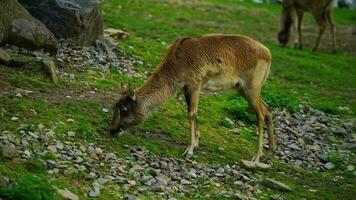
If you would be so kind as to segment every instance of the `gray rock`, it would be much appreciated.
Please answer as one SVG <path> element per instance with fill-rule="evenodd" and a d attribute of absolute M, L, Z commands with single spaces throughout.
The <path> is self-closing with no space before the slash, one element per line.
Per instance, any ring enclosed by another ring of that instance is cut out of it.
<path fill-rule="evenodd" d="M 102 38 L 103 34 L 103 24 L 101 11 L 99 2 L 95 0 L 51 0 L 53 1 L 45 0 L 34 0 L 30 1 L 26 0 L 19 0 L 20 3 L 35 17 L 47 26 L 54 34 L 59 39 L 68 39 L 72 45 L 86 46 L 93 45 L 96 40 Z"/>
<path fill-rule="evenodd" d="M 79 200 L 79 197 L 78 196 L 74 194 L 66 188 L 64 189 L 57 189 L 57 192 L 63 199 L 68 200 Z"/>
<path fill-rule="evenodd" d="M 186 185 L 191 185 L 191 182 L 185 179 L 182 179 L 181 182 L 181 184 Z"/>
<path fill-rule="evenodd" d="M 353 171 L 354 170 L 354 166 L 353 165 L 349 165 L 348 167 L 347 165 L 347 171 Z"/>
<path fill-rule="evenodd" d="M 348 137 L 349 133 L 345 130 L 347 129 L 341 128 L 340 128 L 335 131 L 334 132 L 337 136 L 346 137 Z"/>
<path fill-rule="evenodd" d="M 325 163 L 329 162 L 329 159 L 327 155 L 318 155 L 318 157 L 320 161 L 320 162 Z"/>
<path fill-rule="evenodd" d="M 334 167 L 335 169 L 335 165 L 333 163 L 329 162 L 325 164 L 324 167 L 329 170 L 333 169 Z"/>
<path fill-rule="evenodd" d="M 0 49 L 0 64 L 8 64 L 10 60 L 10 57 L 8 53 L 7 55 L 7 52 L 1 48 Z M 0 42 L 1 40 L 1 32 L 0 34 Z M 1 30 L 1 25 L 0 28 Z"/>
<path fill-rule="evenodd" d="M 290 148 L 294 150 L 300 150 L 300 148 L 295 144 L 293 143 L 289 145 L 289 149 Z"/>
<path fill-rule="evenodd" d="M 55 52 L 57 49 L 57 41 L 52 32 L 47 29 L 47 27 L 37 20 L 25 19 L 17 19 L 11 22 L 10 34 L 10 42 L 13 44 L 30 49 L 39 49 L 43 48 L 51 52 Z"/>
<path fill-rule="evenodd" d="M 3 145 L 1 149 L 2 149 L 2 154 L 5 158 L 10 159 L 11 159 L 15 158 L 18 154 L 17 155 L 17 150 L 14 144 L 6 144 L 4 145 Z"/>
<path fill-rule="evenodd" d="M 266 186 L 267 187 L 268 187 L 279 190 L 284 191 L 289 191 L 291 190 L 289 186 L 285 185 L 285 184 L 270 178 L 265 178 L 264 180 L 263 178 L 262 184 Z"/>
<path fill-rule="evenodd" d="M 137 200 L 137 197 L 132 195 L 126 194 L 125 193 L 124 199 L 127 200 Z"/>

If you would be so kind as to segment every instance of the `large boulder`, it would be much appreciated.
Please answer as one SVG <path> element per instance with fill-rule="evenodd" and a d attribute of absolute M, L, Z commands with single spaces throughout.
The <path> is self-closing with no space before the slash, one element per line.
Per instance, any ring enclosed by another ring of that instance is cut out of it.
<path fill-rule="evenodd" d="M 67 39 L 73 45 L 86 46 L 93 45 L 97 39 L 102 39 L 103 35 L 103 26 L 102 15 L 99 2 L 96 0 L 25 0 L 19 0 L 20 3 L 35 17 L 47 26 L 55 35 L 57 39 Z"/>
<path fill-rule="evenodd" d="M 0 0 L 0 45 L 3 44 L 10 43 L 22 47 L 29 49 L 44 49 L 51 52 L 55 52 L 57 49 L 58 43 L 52 32 L 44 25 L 38 20 L 31 16 L 25 8 L 19 4 L 17 0 Z"/>

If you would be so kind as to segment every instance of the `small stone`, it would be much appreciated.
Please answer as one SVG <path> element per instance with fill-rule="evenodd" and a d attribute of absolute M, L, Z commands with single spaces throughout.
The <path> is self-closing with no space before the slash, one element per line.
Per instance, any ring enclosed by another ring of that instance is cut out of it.
<path fill-rule="evenodd" d="M 97 197 L 101 194 L 100 193 L 99 191 L 91 190 L 90 190 L 88 194 L 89 197 Z"/>
<path fill-rule="evenodd" d="M 16 121 L 20 118 L 13 116 L 15 117 L 11 117 L 11 120 L 14 121 Z"/>
<path fill-rule="evenodd" d="M 17 155 L 17 150 L 15 146 L 16 145 L 10 144 L 5 144 L 7 145 L 3 145 L 2 148 L 2 154 L 5 158 L 10 159 L 11 159 L 15 158 L 18 154 Z"/>
<path fill-rule="evenodd" d="M 137 200 L 137 197 L 132 195 L 126 194 L 125 193 L 124 199 L 127 200 Z"/>
<path fill-rule="evenodd" d="M 333 169 L 334 167 L 335 169 L 335 165 L 333 163 L 329 162 L 325 164 L 324 167 L 329 170 Z"/>
<path fill-rule="evenodd" d="M 95 147 L 95 152 L 98 156 L 99 155 L 103 154 L 103 150 L 101 148 L 97 147 L 96 149 Z"/>
<path fill-rule="evenodd" d="M 48 146 L 47 149 L 52 152 L 55 153 L 57 152 L 57 148 L 56 145 L 51 145 L 53 146 Z"/>
<path fill-rule="evenodd" d="M 274 194 L 269 196 L 271 200 L 282 200 L 283 199 L 280 194 Z"/>
<path fill-rule="evenodd" d="M 318 155 L 318 157 L 320 161 L 320 162 L 325 163 L 329 162 L 328 156 L 326 155 Z"/>
<path fill-rule="evenodd" d="M 284 191 L 289 191 L 291 190 L 289 186 L 285 185 L 285 184 L 270 178 L 265 178 L 264 180 L 263 178 L 262 184 L 266 186 L 267 187 L 268 187 L 279 190 Z"/>
<path fill-rule="evenodd" d="M 192 170 L 187 173 L 188 177 L 195 178 L 197 178 L 197 176 L 195 172 L 195 171 Z"/>
<path fill-rule="evenodd" d="M 289 149 L 290 148 L 294 150 L 300 150 L 300 149 L 296 144 L 292 143 L 293 144 L 289 145 Z"/>
<path fill-rule="evenodd" d="M 109 112 L 110 111 L 106 108 L 104 108 L 101 110 L 105 113 Z"/>
<path fill-rule="evenodd" d="M 348 137 L 349 134 L 348 133 L 346 130 L 347 129 L 341 128 L 340 128 L 335 131 L 333 132 L 338 136 L 343 137 L 347 138 L 345 137 Z"/>
<path fill-rule="evenodd" d="M 235 124 L 233 120 L 227 117 L 224 118 L 224 119 L 230 126 L 234 126 Z"/>
<path fill-rule="evenodd" d="M 62 189 L 58 189 L 57 192 L 63 199 L 68 200 L 79 200 L 79 197 L 78 196 L 74 194 L 66 188 L 64 190 Z"/>
<path fill-rule="evenodd" d="M 235 193 L 234 196 L 235 196 L 237 200 L 250 200 L 250 198 L 246 196 L 241 194 L 242 193 Z"/>
<path fill-rule="evenodd" d="M 76 133 L 74 131 L 70 131 L 66 134 L 70 137 L 75 137 Z"/>
<path fill-rule="evenodd" d="M 181 184 L 186 185 L 191 185 L 191 182 L 185 179 L 182 179 L 181 182 Z"/>
<path fill-rule="evenodd" d="M 348 167 L 347 165 L 347 171 L 353 171 L 354 170 L 354 166 L 353 165 L 349 165 Z"/>

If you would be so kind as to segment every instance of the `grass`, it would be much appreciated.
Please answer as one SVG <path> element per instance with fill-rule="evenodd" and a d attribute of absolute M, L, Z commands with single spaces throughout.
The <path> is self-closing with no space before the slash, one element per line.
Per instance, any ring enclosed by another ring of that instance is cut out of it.
<path fill-rule="evenodd" d="M 147 1 L 141 0 L 104 0 L 102 6 L 106 26 L 126 30 L 132 34 L 129 38 L 120 42 L 119 47 L 129 54 L 138 55 L 144 63 L 135 67 L 141 72 L 151 72 L 159 62 L 168 44 L 178 37 L 199 35 L 209 33 L 245 34 L 262 41 L 269 47 L 273 55 L 272 74 L 264 86 L 263 97 L 270 106 L 277 108 L 287 108 L 291 111 L 297 111 L 300 102 L 306 102 L 318 109 L 344 117 L 354 118 L 356 110 L 355 97 L 356 73 L 354 65 L 356 56 L 342 48 L 334 55 L 327 53 L 328 39 L 324 38 L 326 42 L 321 51 L 314 53 L 310 52 L 311 42 L 315 40 L 314 23 L 310 15 L 306 15 L 306 47 L 303 51 L 289 48 L 281 48 L 275 43 L 280 9 L 278 4 L 257 4 L 227 0 L 188 1 L 158 0 Z M 143 146 L 156 155 L 180 157 L 189 140 L 188 128 L 189 124 L 183 101 L 175 99 L 168 101 L 138 127 L 119 137 L 113 138 L 106 133 L 112 112 L 104 113 L 101 108 L 109 108 L 115 96 L 101 95 L 105 92 L 115 93 L 120 82 L 129 83 L 135 86 L 141 85 L 145 80 L 126 76 L 113 69 L 106 70 L 95 68 L 67 72 L 76 75 L 74 80 L 62 78 L 58 86 L 53 86 L 37 62 L 31 65 L 13 69 L 1 66 L 0 71 L 9 75 L 4 78 L 0 76 L 4 91 L 9 87 L 18 87 L 35 91 L 34 95 L 22 98 L 0 96 L 0 132 L 7 131 L 17 134 L 19 124 L 29 124 L 30 129 L 42 124 L 46 127 L 56 127 L 55 132 L 58 137 L 64 139 L 68 130 L 77 132 L 75 140 L 98 143 L 108 150 L 116 152 L 121 156 L 127 155 L 127 149 L 122 145 Z M 225 93 L 219 96 L 201 97 L 199 108 L 199 122 L 202 135 L 200 148 L 196 152 L 196 160 L 202 162 L 233 164 L 243 159 L 249 159 L 255 154 L 257 147 L 257 138 L 255 134 L 255 117 L 248 112 L 247 102 L 233 93 Z M 259 177 L 271 177 L 286 183 L 292 188 L 293 192 L 280 192 L 260 186 L 263 191 L 258 198 L 262 199 L 271 194 L 280 193 L 288 199 L 352 199 L 354 195 L 354 188 L 348 185 L 355 185 L 354 174 L 345 171 L 342 161 L 338 154 L 332 153 L 331 158 L 336 165 L 336 169 L 326 172 L 312 172 L 276 162 L 272 170 L 265 172 L 253 171 Z M 19 183 L 32 182 L 34 186 L 42 186 L 46 179 L 56 179 L 51 184 L 57 186 L 70 186 L 71 190 L 83 199 L 91 182 L 81 180 L 83 175 L 50 177 L 35 159 L 24 163 L 0 159 L 0 176 L 7 176 Z M 353 10 L 335 9 L 335 20 L 341 27 L 354 27 L 356 15 Z M 101 199 L 122 198 L 124 192 L 120 186 L 110 184 L 102 190 Z M 94 89 L 98 94 L 92 98 L 73 99 L 65 98 L 69 91 L 80 92 Z M 192 192 L 190 198 L 201 199 L 210 194 L 212 198 L 221 188 L 208 188 Z M 230 125 L 225 118 L 243 122 L 245 126 Z M 338 106 L 348 106 L 352 112 L 339 111 Z M 53 190 L 45 186 L 40 190 L 45 192 L 44 196 Z M 229 132 L 230 128 L 240 128 L 239 134 Z M 1 188 L 12 193 L 17 193 L 15 188 Z M 146 194 L 146 198 L 156 198 L 155 194 Z M 335 176 L 345 177 L 335 183 Z M 18 116 L 18 121 L 11 121 L 12 116 Z M 55 159 L 50 154 L 44 159 Z M 225 147 L 222 152 L 218 147 Z M 75 122 L 67 122 L 71 118 Z"/>

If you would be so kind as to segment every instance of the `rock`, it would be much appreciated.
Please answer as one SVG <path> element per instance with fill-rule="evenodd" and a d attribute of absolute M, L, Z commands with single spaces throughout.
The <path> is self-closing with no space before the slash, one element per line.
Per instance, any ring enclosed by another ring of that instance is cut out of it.
<path fill-rule="evenodd" d="M 328 156 L 326 155 L 318 155 L 318 157 L 320 161 L 320 162 L 325 163 L 329 162 Z"/>
<path fill-rule="evenodd" d="M 74 194 L 66 188 L 64 190 L 62 189 L 57 189 L 57 192 L 63 199 L 68 200 L 79 200 L 79 197 L 78 196 Z"/>
<path fill-rule="evenodd" d="M 14 116 L 12 117 L 11 118 L 12 121 L 16 121 L 20 118 Z"/>
<path fill-rule="evenodd" d="M 283 197 L 279 194 L 274 194 L 269 196 L 271 200 L 283 200 Z"/>
<path fill-rule="evenodd" d="M 124 199 L 127 200 L 137 200 L 137 197 L 132 195 L 126 194 L 125 193 Z"/>
<path fill-rule="evenodd" d="M 7 145 L 3 145 L 2 148 L 2 154 L 5 158 L 10 159 L 11 159 L 15 158 L 18 154 L 17 155 L 17 150 L 14 144 L 5 144 Z"/>
<path fill-rule="evenodd" d="M 0 64 L 8 64 L 10 60 L 10 56 L 8 55 L 6 51 L 1 48 L 0 49 Z M 1 40 L 1 34 L 0 36 L 0 42 Z"/>
<path fill-rule="evenodd" d="M 225 117 L 224 120 L 228 123 L 230 127 L 233 127 L 235 124 L 233 120 L 227 117 Z"/>
<path fill-rule="evenodd" d="M 76 133 L 74 131 L 71 131 L 67 132 L 68 137 L 75 137 Z"/>
<path fill-rule="evenodd" d="M 42 58 L 42 62 L 44 67 L 50 75 L 52 80 L 54 84 L 58 84 L 58 81 L 57 68 L 53 60 L 49 57 L 45 55 Z"/>
<path fill-rule="evenodd" d="M 270 167 L 272 166 L 264 163 L 259 162 L 257 163 L 250 161 L 245 160 L 241 160 L 241 163 L 245 168 L 250 169 L 258 168 L 264 170 L 272 168 Z"/>
<path fill-rule="evenodd" d="M 333 163 L 329 162 L 325 164 L 324 167 L 329 170 L 333 169 L 334 167 L 335 169 L 335 165 Z"/>
<path fill-rule="evenodd" d="M 348 133 L 346 130 L 347 129 L 341 128 L 340 128 L 335 131 L 333 132 L 338 136 L 343 137 L 347 138 L 345 137 L 348 137 L 349 134 Z"/>
<path fill-rule="evenodd" d="M 191 182 L 185 179 L 182 179 L 181 182 L 181 184 L 186 185 L 191 185 Z"/>
<path fill-rule="evenodd" d="M 354 166 L 353 165 L 349 165 L 348 167 L 347 165 L 347 171 L 353 171 L 354 170 Z"/>
<path fill-rule="evenodd" d="M 86 46 L 93 45 L 97 39 L 101 39 L 103 35 L 103 24 L 101 11 L 99 2 L 95 0 L 36 0 L 32 1 L 24 0 L 19 0 L 20 3 L 36 18 L 46 25 L 54 34 L 59 39 L 68 39 L 72 45 Z"/>
<path fill-rule="evenodd" d="M 52 32 L 48 28 L 35 18 L 30 15 L 26 9 L 21 6 L 18 1 L 2 0 L 0 3 L 0 8 L 2 8 L 2 12 L 0 14 L 0 21 L 2 29 L 0 34 L 2 38 L 0 44 L 7 43 L 13 44 L 22 47 L 33 50 L 45 48 L 44 49 L 50 52 L 55 52 L 57 49 L 57 41 Z"/>
<path fill-rule="evenodd" d="M 98 197 L 100 195 L 100 191 L 101 185 L 97 182 L 95 182 L 91 185 L 93 186 L 89 192 L 88 195 L 90 197 Z"/>
<path fill-rule="evenodd" d="M 352 150 L 356 149 L 356 143 L 345 143 L 340 147 L 343 149 L 348 150 Z"/>
<path fill-rule="evenodd" d="M 290 148 L 294 150 L 300 150 L 300 149 L 296 144 L 292 143 L 293 144 L 289 145 L 289 149 Z"/>
<path fill-rule="evenodd" d="M 112 61 L 118 57 L 116 55 L 106 43 L 99 40 L 98 39 L 95 43 L 96 46 L 100 51 L 101 56 L 105 56 L 110 60 L 108 61 Z"/>
<path fill-rule="evenodd" d="M 108 113 L 109 111 L 107 108 L 103 108 L 102 110 L 104 113 Z"/>
<path fill-rule="evenodd" d="M 246 196 L 241 194 L 242 193 L 235 193 L 234 195 L 237 200 L 250 200 L 250 198 Z"/>
<path fill-rule="evenodd" d="M 129 33 L 125 32 L 125 31 L 112 28 L 108 28 L 104 30 L 104 35 L 108 37 L 112 37 L 118 39 L 124 39 L 128 37 L 129 35 Z"/>
<path fill-rule="evenodd" d="M 57 49 L 57 41 L 53 34 L 43 24 L 36 20 L 22 19 L 15 19 L 11 24 L 11 30 L 10 39 L 11 43 L 20 46 L 33 50 L 38 49 L 44 48 L 50 52 L 55 52 Z"/>
<path fill-rule="evenodd" d="M 290 187 L 286 185 L 285 184 L 270 178 L 265 178 L 264 180 L 263 178 L 262 184 L 266 186 L 267 187 L 283 191 L 291 191 Z"/>

